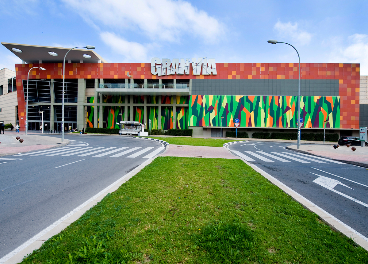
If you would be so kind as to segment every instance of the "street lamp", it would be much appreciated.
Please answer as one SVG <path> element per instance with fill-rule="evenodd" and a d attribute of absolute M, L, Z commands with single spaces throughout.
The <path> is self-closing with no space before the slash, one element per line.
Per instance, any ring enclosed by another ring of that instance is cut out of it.
<path fill-rule="evenodd" d="M 323 123 L 324 133 L 323 144 L 325 144 L 325 124 L 329 119 L 328 117 L 326 120 L 325 119 Z"/>
<path fill-rule="evenodd" d="M 40 114 L 41 112 L 42 118 L 42 124 L 41 122 L 42 126 L 42 135 L 44 131 L 43 115 L 43 111 L 39 111 Z"/>
<path fill-rule="evenodd" d="M 65 55 L 64 57 L 63 64 L 63 76 L 62 93 L 62 122 L 61 126 L 62 134 L 62 143 L 64 140 L 64 92 L 65 74 L 65 60 L 68 53 L 72 50 L 77 48 L 94 49 L 95 49 L 95 46 L 90 46 L 88 45 L 84 47 L 74 47 L 68 50 Z"/>
<path fill-rule="evenodd" d="M 271 44 L 283 43 L 288 45 L 292 47 L 297 53 L 299 61 L 299 76 L 298 93 L 298 100 L 297 98 L 298 104 L 298 117 L 297 124 L 298 128 L 297 143 L 297 149 L 299 149 L 300 143 L 300 128 L 301 124 L 300 117 L 300 69 L 300 57 L 298 52 L 296 48 L 292 45 L 288 43 L 284 42 L 280 42 L 276 40 L 268 40 L 267 42 Z"/>
<path fill-rule="evenodd" d="M 27 82 L 27 90 L 26 94 L 27 98 L 26 103 L 26 128 L 25 133 L 27 136 L 28 128 L 28 94 L 29 74 L 31 70 L 35 68 L 39 68 L 41 70 L 46 70 L 45 68 L 41 67 L 33 67 L 28 71 Z"/>

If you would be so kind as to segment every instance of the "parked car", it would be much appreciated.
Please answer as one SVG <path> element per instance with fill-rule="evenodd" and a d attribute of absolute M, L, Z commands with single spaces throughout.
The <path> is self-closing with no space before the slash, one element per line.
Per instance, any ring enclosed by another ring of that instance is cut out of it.
<path fill-rule="evenodd" d="M 343 136 L 342 135 L 338 141 L 339 146 L 340 145 L 344 145 L 348 144 L 358 146 L 362 145 L 361 144 L 361 142 L 359 137 Z"/>

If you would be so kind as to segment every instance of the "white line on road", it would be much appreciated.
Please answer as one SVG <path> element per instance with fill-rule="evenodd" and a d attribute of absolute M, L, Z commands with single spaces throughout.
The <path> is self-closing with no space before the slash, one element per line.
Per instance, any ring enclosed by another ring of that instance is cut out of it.
<path fill-rule="evenodd" d="M 128 158 L 135 158 L 152 149 L 153 148 L 155 147 L 148 147 L 142 150 L 127 157 Z"/>
<path fill-rule="evenodd" d="M 317 159 L 330 162 L 338 164 L 347 164 L 342 162 L 341 162 L 326 158 L 324 158 L 317 156 L 312 156 L 313 157 Z M 299 154 L 299 155 L 311 157 L 311 156 L 311 155 L 300 153 Z"/>
<path fill-rule="evenodd" d="M 104 149 L 91 152 L 86 154 L 78 155 L 79 156 L 86 156 L 95 154 L 100 152 L 109 150 L 114 149 L 117 147 L 112 147 Z"/>
<path fill-rule="evenodd" d="M 363 205 L 363 206 L 368 208 L 368 204 L 367 204 L 356 199 L 341 192 L 335 190 L 326 184 L 326 178 L 329 179 L 329 178 L 320 175 L 314 174 L 320 177 L 312 181 L 319 185 L 327 189 L 340 195 L 357 203 Z M 346 186 L 345 184 L 344 186 Z"/>
<path fill-rule="evenodd" d="M 152 158 L 159 153 L 164 149 L 166 148 L 163 147 L 161 147 L 159 148 L 147 155 L 142 158 L 149 158 L 147 159 Z"/>
<path fill-rule="evenodd" d="M 265 155 L 277 160 L 284 162 L 290 162 L 290 161 L 276 156 L 269 153 L 263 152 L 264 151 L 258 151 L 258 152 L 263 154 L 261 155 Z"/>
<path fill-rule="evenodd" d="M 290 159 L 298 162 L 305 163 L 310 163 L 310 162 L 295 158 L 289 156 L 281 153 L 275 152 L 271 152 L 274 154 Z"/>
<path fill-rule="evenodd" d="M 330 175 L 336 177 L 349 181 L 362 186 L 367 187 L 368 187 L 368 186 L 352 180 L 336 175 L 332 173 L 327 172 L 317 168 L 311 167 L 311 168 L 319 171 Z"/>
<path fill-rule="evenodd" d="M 127 148 L 129 147 L 123 147 L 121 148 L 120 148 L 106 152 L 98 155 L 92 156 L 95 157 L 100 157 L 108 155 L 122 150 Z"/>
<path fill-rule="evenodd" d="M 231 152 L 232 152 L 241 158 L 246 161 L 255 161 L 255 160 L 247 156 L 240 152 L 235 150 L 231 150 Z"/>
<path fill-rule="evenodd" d="M 79 160 L 74 162 L 69 163 L 56 167 L 55 168 L 55 169 L 59 168 L 73 164 L 80 162 L 85 160 L 86 159 L 81 159 L 83 160 Z"/>
<path fill-rule="evenodd" d="M 307 160 L 308 160 L 319 163 L 325 163 L 327 162 L 316 160 L 318 159 L 313 158 L 300 155 L 292 153 L 286 152 L 282 152 L 285 154 L 290 155 L 295 157 L 300 158 Z"/>
<path fill-rule="evenodd" d="M 258 154 L 251 151 L 243 151 L 248 154 L 256 157 L 262 160 L 262 161 L 269 162 L 275 162 L 262 156 Z M 257 151 L 260 152 L 262 151 Z"/>
<path fill-rule="evenodd" d="M 126 151 L 116 154 L 112 156 L 109 157 L 118 157 L 122 156 L 126 154 L 134 151 L 141 148 L 142 147 L 136 147 L 131 149 L 130 149 Z"/>

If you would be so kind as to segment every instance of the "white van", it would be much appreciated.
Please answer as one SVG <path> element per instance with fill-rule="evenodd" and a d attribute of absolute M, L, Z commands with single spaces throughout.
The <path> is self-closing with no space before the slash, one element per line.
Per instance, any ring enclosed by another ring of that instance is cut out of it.
<path fill-rule="evenodd" d="M 144 132 L 144 125 L 139 122 L 133 121 L 120 121 L 120 126 L 119 135 L 135 135 L 144 136 L 148 136 L 148 132 Z M 118 122 L 117 124 L 119 124 Z"/>

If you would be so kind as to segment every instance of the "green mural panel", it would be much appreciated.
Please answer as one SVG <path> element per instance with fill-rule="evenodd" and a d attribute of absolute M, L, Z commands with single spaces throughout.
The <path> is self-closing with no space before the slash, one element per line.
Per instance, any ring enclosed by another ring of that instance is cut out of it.
<path fill-rule="evenodd" d="M 164 130 L 172 129 L 173 127 L 173 112 L 172 107 L 162 107 L 161 110 L 161 129 Z"/>
<path fill-rule="evenodd" d="M 188 127 L 188 108 L 186 107 L 177 107 L 176 110 L 176 129 L 187 129 Z"/>
<path fill-rule="evenodd" d="M 297 96 L 250 96 L 212 95 L 195 95 L 190 96 L 189 109 L 189 126 L 207 126 L 218 127 L 223 126 L 230 127 L 234 127 L 233 119 L 238 118 L 240 121 L 240 127 L 264 127 L 293 128 L 297 128 Z M 336 96 L 329 96 L 325 97 L 319 96 L 302 96 L 300 107 L 301 118 L 303 118 L 303 128 L 323 128 L 323 120 L 327 119 L 326 128 L 340 128 L 340 97 Z"/>
<path fill-rule="evenodd" d="M 151 130 L 155 129 L 154 130 L 158 129 L 158 107 L 147 107 L 147 111 L 149 112 L 148 119 L 148 129 Z"/>

